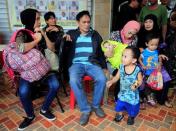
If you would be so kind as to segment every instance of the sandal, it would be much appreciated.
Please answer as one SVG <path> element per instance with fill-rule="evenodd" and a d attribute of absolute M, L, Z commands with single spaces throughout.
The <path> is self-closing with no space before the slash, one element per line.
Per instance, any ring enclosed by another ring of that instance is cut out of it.
<path fill-rule="evenodd" d="M 165 101 L 164 105 L 169 108 L 173 108 L 173 106 L 170 102 L 166 101 Z"/>
<path fill-rule="evenodd" d="M 152 106 L 155 106 L 156 104 L 157 103 L 153 100 L 148 100 L 148 104 Z"/>
<path fill-rule="evenodd" d="M 115 119 L 114 117 L 114 121 L 119 122 L 124 118 L 124 115 L 122 115 L 116 114 Z"/>

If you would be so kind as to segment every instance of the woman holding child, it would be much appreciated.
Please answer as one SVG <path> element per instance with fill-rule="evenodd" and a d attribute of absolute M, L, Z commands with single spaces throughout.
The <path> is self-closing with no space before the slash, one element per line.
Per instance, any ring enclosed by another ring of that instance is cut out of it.
<path fill-rule="evenodd" d="M 110 40 L 118 42 L 116 49 L 117 47 L 118 49 L 118 45 L 123 47 L 120 49 L 124 49 L 127 46 L 136 46 L 137 44 L 138 39 L 136 34 L 137 34 L 140 29 L 140 23 L 136 21 L 132 20 L 132 21 L 127 22 L 120 32 L 119 30 L 112 32 L 110 36 Z M 108 62 L 108 69 L 110 72 L 110 73 L 114 75 L 119 68 L 119 66 L 114 69 L 111 62 Z M 114 91 L 115 102 L 116 100 L 117 102 L 117 95 L 119 91 L 119 84 L 120 84 L 118 80 L 116 86 L 116 87 Z M 114 56 L 118 54 L 118 55 L 121 56 L 116 59 L 121 59 L 122 53 L 123 50 L 119 51 L 121 52 L 118 51 Z"/>
<path fill-rule="evenodd" d="M 154 34 L 160 36 L 159 27 L 157 23 L 157 17 L 155 15 L 151 14 L 145 16 L 143 25 L 140 30 L 138 36 L 138 43 L 137 45 L 142 53 L 147 46 L 146 43 L 146 39 L 148 36 L 149 35 Z M 163 66 L 162 67 L 161 72 L 163 75 L 164 86 L 162 90 L 160 91 L 155 92 L 157 101 L 159 104 L 163 104 L 168 107 L 172 107 L 172 105 L 168 100 L 167 94 L 168 94 L 169 85 L 169 81 L 171 80 L 169 75 Z M 155 105 L 154 96 L 155 95 L 153 95 L 148 98 L 148 101 L 151 105 Z M 146 92 L 141 90 L 140 94 L 142 98 L 143 99 L 142 102 L 143 104 L 144 99 L 143 98 L 146 97 Z M 162 60 L 161 63 L 162 63 L 164 57 L 165 60 L 166 56 L 161 54 L 158 56 L 163 59 Z M 142 108 L 144 108 L 146 107 L 142 104 Z M 162 73 L 165 72 L 165 74 Z M 158 51 L 160 52 L 160 50 Z"/>

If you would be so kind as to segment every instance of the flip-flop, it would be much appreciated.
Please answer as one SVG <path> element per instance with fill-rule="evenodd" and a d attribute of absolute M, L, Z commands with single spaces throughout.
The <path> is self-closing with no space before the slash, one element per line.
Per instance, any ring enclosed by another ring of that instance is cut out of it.
<path fill-rule="evenodd" d="M 165 106 L 169 108 L 173 108 L 173 105 L 170 103 L 166 101 L 164 104 Z"/>

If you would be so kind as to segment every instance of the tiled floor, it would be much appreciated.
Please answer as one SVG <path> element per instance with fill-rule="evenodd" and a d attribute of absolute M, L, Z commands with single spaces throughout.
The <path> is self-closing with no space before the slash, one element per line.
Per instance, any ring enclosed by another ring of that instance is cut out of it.
<path fill-rule="evenodd" d="M 119 123 L 115 123 L 113 120 L 115 114 L 114 109 L 114 104 L 111 95 L 109 98 L 108 105 L 102 106 L 106 114 L 106 117 L 102 119 L 98 118 L 93 112 L 91 115 L 89 123 L 85 126 L 80 126 L 78 122 L 79 121 L 80 113 L 77 106 L 72 112 L 69 108 L 69 97 L 65 97 L 65 95 L 61 89 L 59 93 L 61 101 L 64 107 L 65 112 L 61 114 L 61 111 L 55 100 L 52 105 L 52 109 L 55 115 L 57 116 L 57 120 L 51 122 L 47 121 L 40 116 L 39 117 L 39 112 L 40 108 L 43 98 L 38 99 L 34 101 L 35 113 L 37 117 L 36 118 L 32 125 L 31 125 L 25 130 L 30 131 L 34 131 L 32 130 L 41 131 L 49 130 L 52 131 L 89 131 L 87 130 L 94 131 L 102 131 L 100 130 L 109 131 L 176 131 L 176 90 L 170 90 L 170 98 L 174 104 L 174 108 L 168 108 L 164 106 L 157 105 L 157 107 L 153 107 L 147 106 L 147 110 L 140 111 L 140 112 L 136 119 L 135 125 L 129 127 L 126 123 L 127 115 L 125 115 L 125 119 Z M 22 116 L 26 116 L 24 112 L 19 101 L 19 98 L 14 95 L 13 89 L 2 86 L 0 86 L 0 131 L 17 130 L 19 123 L 23 120 Z M 88 97 L 91 98 L 91 94 L 89 94 Z"/>

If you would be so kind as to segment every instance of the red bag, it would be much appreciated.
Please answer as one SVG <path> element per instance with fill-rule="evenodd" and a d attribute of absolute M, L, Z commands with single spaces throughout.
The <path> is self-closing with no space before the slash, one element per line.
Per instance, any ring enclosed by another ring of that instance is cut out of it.
<path fill-rule="evenodd" d="M 147 80 L 147 82 L 146 82 L 148 86 L 154 90 L 162 90 L 163 88 L 163 78 L 161 72 L 157 71 L 159 70 L 154 70 L 150 75 Z"/>

